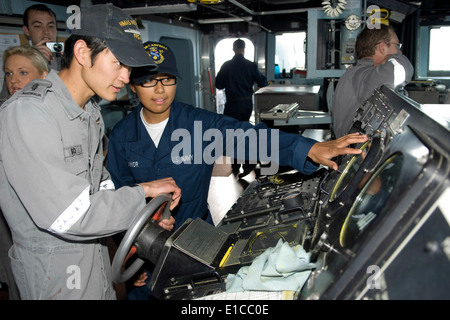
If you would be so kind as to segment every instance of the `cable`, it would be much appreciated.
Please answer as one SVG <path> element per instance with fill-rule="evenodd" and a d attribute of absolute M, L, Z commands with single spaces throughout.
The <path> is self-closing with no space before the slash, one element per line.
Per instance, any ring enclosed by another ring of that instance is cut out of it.
<path fill-rule="evenodd" d="M 343 0 L 328 0 L 322 2 L 323 7 L 322 8 L 327 16 L 331 17 L 332 18 L 338 17 L 346 7 L 347 3 L 347 1 Z"/>

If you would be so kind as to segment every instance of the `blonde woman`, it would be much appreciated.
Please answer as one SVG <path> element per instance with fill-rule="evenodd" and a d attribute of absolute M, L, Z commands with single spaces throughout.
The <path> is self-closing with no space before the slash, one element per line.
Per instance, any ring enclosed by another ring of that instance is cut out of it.
<path fill-rule="evenodd" d="M 3 70 L 5 74 L 5 80 L 7 91 L 4 99 L 0 99 L 0 104 L 11 95 L 20 90 L 28 83 L 37 78 L 45 78 L 48 73 L 48 65 L 45 59 L 37 49 L 28 45 L 10 47 L 4 51 L 3 58 Z M 21 299 L 11 271 L 10 261 L 8 255 L 8 250 L 12 245 L 12 241 L 10 231 L 1 211 L 0 212 L 0 282 L 8 284 L 8 296 L 10 300 L 14 300 Z"/>
<path fill-rule="evenodd" d="M 33 80 L 38 78 L 43 79 L 46 77 L 49 71 L 47 62 L 40 52 L 36 49 L 28 45 L 23 45 L 19 46 L 11 47 L 4 51 L 3 58 L 3 70 L 5 74 L 5 80 L 9 94 L 12 95 L 23 88 L 27 84 Z"/>

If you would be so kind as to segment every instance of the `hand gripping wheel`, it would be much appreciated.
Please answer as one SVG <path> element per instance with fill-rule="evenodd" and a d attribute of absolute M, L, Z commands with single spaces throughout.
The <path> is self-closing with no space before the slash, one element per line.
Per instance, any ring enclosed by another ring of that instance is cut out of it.
<path fill-rule="evenodd" d="M 139 271 L 140 267 L 144 264 L 144 260 L 138 257 L 135 260 L 128 268 L 122 271 L 122 268 L 125 263 L 136 251 L 140 257 L 144 256 L 151 244 L 152 240 L 156 238 L 163 229 L 157 223 L 164 219 L 169 219 L 171 215 L 169 208 L 172 200 L 172 195 L 168 194 L 163 194 L 152 199 L 141 211 L 136 217 L 127 231 L 120 244 L 116 252 L 112 265 L 112 278 L 115 283 L 121 283 L 126 281 Z M 145 241 L 139 241 L 142 235 L 147 231 L 152 235 L 143 237 Z M 150 242 L 140 246 L 141 242 Z M 162 216 L 160 212 L 164 209 Z"/>

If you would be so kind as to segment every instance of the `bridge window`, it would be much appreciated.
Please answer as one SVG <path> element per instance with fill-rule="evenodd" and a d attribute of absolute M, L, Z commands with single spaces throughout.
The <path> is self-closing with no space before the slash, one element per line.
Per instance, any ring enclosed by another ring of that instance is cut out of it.
<path fill-rule="evenodd" d="M 433 71 L 450 72 L 450 60 L 448 57 L 448 44 L 447 39 L 450 39 L 450 29 L 449 25 L 444 27 L 436 27 L 430 29 L 430 36 L 429 59 L 429 71 Z"/>
<path fill-rule="evenodd" d="M 276 36 L 275 62 L 279 67 L 281 73 L 284 69 L 287 74 L 293 69 L 305 69 L 306 54 L 304 49 L 306 36 L 306 32 L 298 32 L 294 33 L 284 33 Z"/>
<path fill-rule="evenodd" d="M 214 57 L 215 61 L 215 69 L 217 75 L 223 63 L 233 58 L 234 55 L 233 46 L 234 41 L 238 39 L 238 38 L 228 38 L 220 41 L 217 45 L 215 49 Z M 255 61 L 255 49 L 253 43 L 249 39 L 245 38 L 239 38 L 244 40 L 246 45 L 244 57 L 251 61 Z"/>
<path fill-rule="evenodd" d="M 450 26 L 442 25 L 425 25 L 420 26 L 419 41 L 419 48 L 418 57 L 415 64 L 417 79 L 437 79 L 446 80 L 450 78 L 450 61 L 448 58 L 448 50 L 446 46 L 448 41 L 445 40 L 450 38 Z"/>

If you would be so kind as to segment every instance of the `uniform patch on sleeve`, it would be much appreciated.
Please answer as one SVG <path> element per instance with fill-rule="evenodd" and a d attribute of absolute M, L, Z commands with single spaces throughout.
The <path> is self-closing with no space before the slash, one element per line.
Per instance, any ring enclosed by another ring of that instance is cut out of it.
<path fill-rule="evenodd" d="M 22 96 L 41 98 L 42 99 L 45 95 L 47 91 L 47 89 L 51 87 L 52 85 L 53 84 L 49 81 L 44 79 L 35 79 L 26 85 L 20 93 L 19 95 Z"/>

